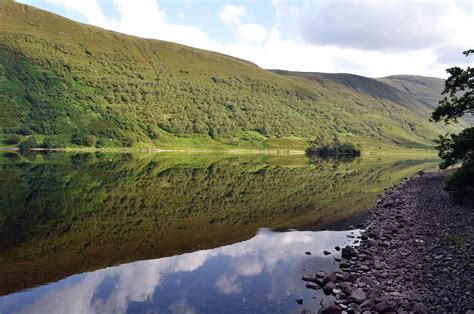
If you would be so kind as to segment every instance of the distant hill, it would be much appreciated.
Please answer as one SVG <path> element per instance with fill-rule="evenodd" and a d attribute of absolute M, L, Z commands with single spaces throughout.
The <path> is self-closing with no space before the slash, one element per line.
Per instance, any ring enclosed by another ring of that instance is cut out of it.
<path fill-rule="evenodd" d="M 437 106 L 438 102 L 441 98 L 441 94 L 444 88 L 444 80 L 439 78 L 407 75 L 396 75 L 377 79 L 380 81 L 412 96 L 423 102 L 431 109 L 433 109 Z"/>
<path fill-rule="evenodd" d="M 136 147 L 187 148 L 195 147 L 214 148 L 304 148 L 310 139 L 326 140 L 336 138 L 362 143 L 383 143 L 403 145 L 409 147 L 430 147 L 434 138 L 446 130 L 428 121 L 434 95 L 426 89 L 410 86 L 408 78 L 390 77 L 376 80 L 348 74 L 313 74 L 263 70 L 250 62 L 213 52 L 196 49 L 172 43 L 129 36 L 72 21 L 39 9 L 5 0 L 0 1 L 0 141 L 18 133 L 23 141 L 29 135 L 40 141 L 47 140 L 73 146 L 89 145 L 101 147 L 131 146 Z"/>

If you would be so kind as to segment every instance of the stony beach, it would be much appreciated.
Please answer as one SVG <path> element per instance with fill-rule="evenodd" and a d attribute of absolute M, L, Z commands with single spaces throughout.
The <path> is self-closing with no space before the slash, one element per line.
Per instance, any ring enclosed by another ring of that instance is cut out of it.
<path fill-rule="evenodd" d="M 354 247 L 334 248 L 341 251 L 342 258 L 335 257 L 339 263 L 340 271 L 303 276 L 308 288 L 323 289 L 326 296 L 321 302 L 320 313 L 474 313 L 474 202 L 455 203 L 444 189 L 447 172 L 420 174 L 420 175 L 406 180 L 384 193 L 379 200 L 377 206 L 371 210 L 364 231 Z"/>

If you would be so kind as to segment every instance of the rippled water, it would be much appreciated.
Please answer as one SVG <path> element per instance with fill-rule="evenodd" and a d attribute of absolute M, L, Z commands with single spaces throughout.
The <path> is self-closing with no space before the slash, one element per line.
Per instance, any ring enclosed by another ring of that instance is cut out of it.
<path fill-rule="evenodd" d="M 247 156 L 120 154 L 52 154 L 23 156 L 6 152 L 0 159 L 0 312 L 57 313 L 157 312 L 161 313 L 268 312 L 300 312 L 305 309 L 317 310 L 321 291 L 307 290 L 301 278 L 304 273 L 335 268 L 333 247 L 348 241 L 348 231 L 298 231 L 294 230 L 318 230 L 323 226 L 331 226 L 374 204 L 377 194 L 414 172 L 431 168 L 436 164 L 435 160 L 364 158 L 350 162 L 322 161 L 309 162 L 304 156 Z M 321 254 L 324 249 L 333 251 L 328 257 Z M 294 301 L 300 298 L 304 300 L 302 306 Z"/>

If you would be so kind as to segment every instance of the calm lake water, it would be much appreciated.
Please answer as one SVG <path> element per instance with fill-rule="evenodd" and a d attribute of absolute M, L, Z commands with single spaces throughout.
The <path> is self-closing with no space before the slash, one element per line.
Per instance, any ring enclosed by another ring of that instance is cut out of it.
<path fill-rule="evenodd" d="M 334 246 L 348 244 L 359 231 L 318 231 L 324 226 L 334 227 L 359 212 L 374 205 L 378 194 L 385 188 L 418 171 L 433 169 L 438 160 L 406 159 L 374 157 L 342 162 L 321 160 L 310 162 L 303 156 L 251 155 L 180 155 L 83 153 L 79 154 L 60 153 L 20 155 L 13 153 L 2 153 L 0 161 L 0 313 L 215 313 L 274 312 L 299 313 L 304 309 L 317 311 L 322 292 L 306 289 L 301 275 L 336 268 Z M 322 250 L 330 250 L 332 254 L 325 256 Z M 304 299 L 301 306 L 295 299 Z"/>

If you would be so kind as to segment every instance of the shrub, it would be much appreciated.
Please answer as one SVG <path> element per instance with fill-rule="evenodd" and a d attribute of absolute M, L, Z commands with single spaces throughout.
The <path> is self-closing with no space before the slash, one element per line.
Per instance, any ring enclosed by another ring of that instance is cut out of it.
<path fill-rule="evenodd" d="M 22 126 L 24 127 L 19 128 L 17 131 L 18 134 L 25 135 L 31 135 L 32 133 L 32 132 L 31 128 L 27 126 Z"/>
<path fill-rule="evenodd" d="M 73 134 L 71 139 L 72 143 L 79 145 L 91 147 L 92 146 L 94 146 L 97 140 L 95 136 L 83 132 L 79 132 Z"/>
<path fill-rule="evenodd" d="M 4 143 L 8 145 L 15 145 L 19 143 L 21 141 L 21 137 L 19 135 L 13 134 L 15 135 L 11 135 L 4 139 Z"/>
<path fill-rule="evenodd" d="M 126 136 L 126 137 L 121 138 L 121 144 L 126 147 L 131 147 L 133 146 L 135 142 L 134 139 Z"/>
<path fill-rule="evenodd" d="M 38 147 L 38 144 L 35 138 L 33 137 L 29 137 L 19 145 L 20 152 L 21 151 L 28 151 L 34 148 Z"/>
<path fill-rule="evenodd" d="M 446 190 L 454 197 L 459 200 L 470 199 L 474 198 L 474 160 L 469 161 L 464 163 L 448 180 Z"/>
<path fill-rule="evenodd" d="M 96 142 L 95 146 L 96 148 L 100 148 L 104 146 L 105 146 L 105 141 L 102 139 L 98 139 Z"/>
<path fill-rule="evenodd" d="M 41 148 L 49 149 L 66 148 L 66 144 L 60 140 L 54 139 L 45 139 L 41 145 Z"/>

